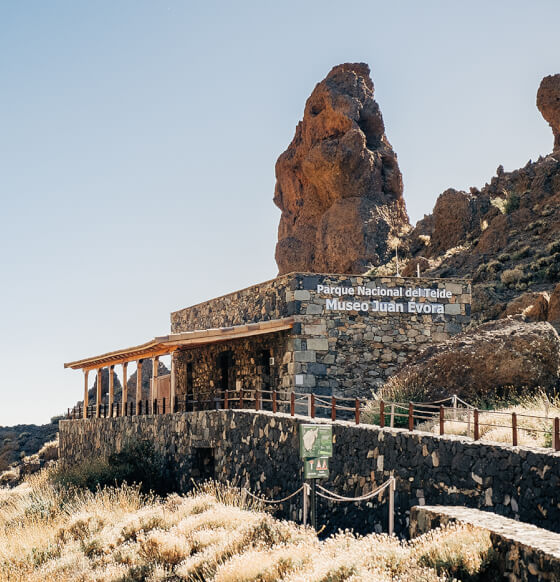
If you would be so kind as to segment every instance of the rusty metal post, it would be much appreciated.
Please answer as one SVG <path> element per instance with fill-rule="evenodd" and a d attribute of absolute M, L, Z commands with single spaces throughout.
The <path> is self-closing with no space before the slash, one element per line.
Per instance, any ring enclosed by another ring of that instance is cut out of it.
<path fill-rule="evenodd" d="M 556 417 L 555 416 L 554 423 L 554 447 L 555 451 L 559 451 L 560 449 L 560 418 Z"/>
<path fill-rule="evenodd" d="M 260 395 L 258 390 L 256 390 L 255 393 L 255 410 L 258 411 L 260 410 Z"/>
<path fill-rule="evenodd" d="M 228 404 L 229 406 L 228 399 L 228 391 L 227 388 L 224 392 L 224 409 L 227 410 L 228 410 Z"/>
<path fill-rule="evenodd" d="M 294 416 L 295 414 L 295 393 L 293 392 L 291 393 L 290 406 L 290 412 L 291 416 Z"/>
<path fill-rule="evenodd" d="M 379 420 L 379 424 L 381 428 L 385 428 L 385 404 L 383 400 L 382 399 L 379 403 L 379 416 L 380 416 Z"/>
<path fill-rule="evenodd" d="M 273 414 L 276 414 L 277 410 L 277 394 L 276 390 L 273 390 L 272 395 L 272 410 Z"/>
<path fill-rule="evenodd" d="M 480 436 L 479 431 L 479 413 L 478 409 L 475 408 L 473 412 L 474 418 L 474 439 L 475 441 L 479 440 Z"/>
<path fill-rule="evenodd" d="M 333 397 L 331 399 L 331 419 L 332 421 L 336 421 L 336 399 L 337 398 Z"/>
<path fill-rule="evenodd" d="M 439 431 L 440 435 L 444 435 L 445 433 L 444 427 L 445 415 L 445 410 L 443 405 L 440 405 L 439 414 Z"/>
<path fill-rule="evenodd" d="M 311 418 L 315 418 L 315 395 L 312 393 L 311 392 L 310 399 L 310 414 Z"/>
<path fill-rule="evenodd" d="M 413 403 L 409 401 L 408 420 L 408 425 L 409 431 L 412 431 L 414 427 L 413 407 Z"/>
<path fill-rule="evenodd" d="M 243 389 L 241 389 L 239 395 L 239 408 L 242 409 L 244 408 L 243 397 Z"/>
<path fill-rule="evenodd" d="M 518 437 L 517 418 L 517 414 L 514 412 L 512 412 L 512 440 L 513 446 L 517 446 L 518 444 Z"/>
<path fill-rule="evenodd" d="M 357 426 L 360 422 L 360 401 L 357 397 L 355 400 L 355 423 Z"/>

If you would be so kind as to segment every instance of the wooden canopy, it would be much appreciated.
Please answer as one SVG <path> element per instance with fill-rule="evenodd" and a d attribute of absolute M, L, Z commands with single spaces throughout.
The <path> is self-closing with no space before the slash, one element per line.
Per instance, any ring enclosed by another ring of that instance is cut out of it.
<path fill-rule="evenodd" d="M 71 362 L 65 363 L 64 368 L 81 369 L 86 371 L 142 359 L 155 357 L 169 354 L 182 347 L 192 347 L 235 339 L 277 332 L 293 328 L 294 323 L 294 317 L 285 318 L 243 325 L 192 331 L 158 337 L 143 344 Z"/>

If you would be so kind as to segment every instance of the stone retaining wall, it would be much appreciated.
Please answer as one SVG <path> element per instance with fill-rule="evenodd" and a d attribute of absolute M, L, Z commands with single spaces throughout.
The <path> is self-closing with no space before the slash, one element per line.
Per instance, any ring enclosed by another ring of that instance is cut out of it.
<path fill-rule="evenodd" d="M 341 495 L 356 496 L 369 492 L 392 475 L 397 478 L 396 507 L 396 530 L 402 534 L 408 531 L 411 506 L 416 505 L 462 505 L 489 511 L 560 532 L 560 509 L 557 496 L 560 485 L 560 452 L 469 441 L 466 437 L 448 436 L 441 437 L 418 432 L 337 421 L 333 423 L 334 455 L 330 465 L 331 478 L 322 484 Z M 129 439 L 150 439 L 176 471 L 181 490 L 188 488 L 192 471 L 199 475 L 198 461 L 202 455 L 213 455 L 213 475 L 220 481 L 231 481 L 273 498 L 280 498 L 298 488 L 302 481 L 302 465 L 298 451 L 298 425 L 309 418 L 264 412 L 227 410 L 107 419 L 60 421 L 60 456 L 64 464 L 90 459 L 93 453 L 105 456 L 120 448 Z M 319 500 L 319 522 L 332 531 L 339 527 L 350 527 L 362 532 L 386 531 L 387 523 L 385 498 L 368 504 L 333 504 Z M 297 519 L 301 516 L 301 498 L 294 503 L 283 505 L 281 515 Z M 319 423 L 330 421 L 315 419 Z"/>
<path fill-rule="evenodd" d="M 412 538 L 441 526 L 454 522 L 467 523 L 490 532 L 493 550 L 497 553 L 500 572 L 509 582 L 545 581 L 556 582 L 560 581 L 560 535 L 537 527 L 533 525 L 519 522 L 511 519 L 464 507 L 426 506 L 426 507 L 412 507 L 410 534 Z"/>

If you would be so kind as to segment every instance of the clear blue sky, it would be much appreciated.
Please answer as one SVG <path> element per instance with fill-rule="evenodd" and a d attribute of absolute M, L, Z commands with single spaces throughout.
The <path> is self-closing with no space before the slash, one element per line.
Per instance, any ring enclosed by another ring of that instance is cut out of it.
<path fill-rule="evenodd" d="M 430 211 L 438 194 L 448 187 L 482 186 L 500 164 L 511 170 L 552 150 L 552 133 L 535 107 L 536 90 L 543 75 L 560 72 L 559 1 L 368 1 L 196 2 L 161 0 L 29 1 L 0 0 L 0 260 L 1 264 L 0 425 L 45 421 L 82 397 L 82 374 L 63 369 L 63 362 L 139 343 L 169 331 L 169 311 L 275 276 L 274 250 L 279 212 L 272 203 L 275 161 L 290 141 L 312 88 L 336 63 L 361 60 L 370 64 L 389 139 L 399 155 L 409 213 L 414 222 Z"/>

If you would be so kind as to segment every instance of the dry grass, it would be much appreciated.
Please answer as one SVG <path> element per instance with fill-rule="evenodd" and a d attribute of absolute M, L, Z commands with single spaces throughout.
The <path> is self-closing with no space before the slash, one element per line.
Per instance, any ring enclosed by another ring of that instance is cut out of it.
<path fill-rule="evenodd" d="M 232 487 L 207 484 L 188 496 L 170 495 L 164 499 L 141 495 L 135 487 L 108 488 L 95 492 L 57 489 L 50 484 L 48 471 L 43 471 L 15 489 L 0 489 L 0 580 L 13 582 L 66 581 L 98 582 L 169 581 L 261 582 L 377 581 L 430 582 L 477 575 L 491 554 L 491 543 L 487 534 L 465 526 L 455 526 L 433 532 L 408 543 L 381 534 L 358 537 L 346 532 L 321 542 L 310 528 L 275 519 L 261 509 L 259 502 L 246 498 Z"/>

